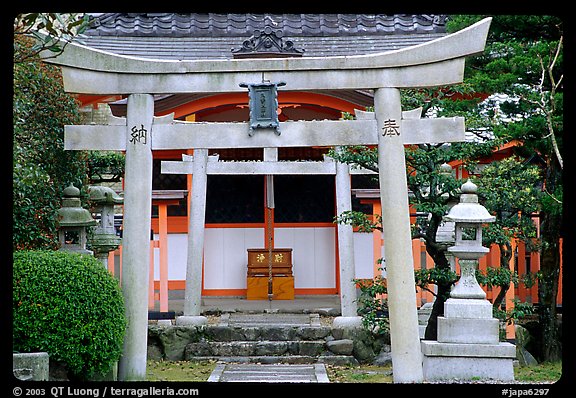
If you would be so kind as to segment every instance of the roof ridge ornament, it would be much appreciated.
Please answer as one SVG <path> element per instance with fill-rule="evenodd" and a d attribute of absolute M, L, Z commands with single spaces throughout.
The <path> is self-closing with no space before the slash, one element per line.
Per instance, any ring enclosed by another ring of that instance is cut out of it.
<path fill-rule="evenodd" d="M 294 42 L 290 40 L 283 40 L 283 33 L 281 29 L 273 30 L 271 26 L 266 26 L 263 31 L 257 29 L 253 31 L 253 35 L 242 43 L 242 47 L 236 50 L 232 49 L 234 58 L 252 58 L 275 57 L 301 57 L 304 51 L 294 47 Z"/>

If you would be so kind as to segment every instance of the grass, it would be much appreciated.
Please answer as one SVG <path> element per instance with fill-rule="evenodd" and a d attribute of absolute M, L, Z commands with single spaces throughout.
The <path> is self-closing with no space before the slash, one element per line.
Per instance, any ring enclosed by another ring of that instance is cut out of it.
<path fill-rule="evenodd" d="M 392 383 L 392 366 L 382 367 L 371 365 L 363 365 L 361 366 L 349 366 L 345 367 L 327 366 L 327 373 L 331 382 L 340 383 Z M 528 382 L 551 383 L 558 381 L 562 374 L 562 366 L 561 362 L 555 362 L 553 363 L 542 363 L 535 366 L 525 367 L 514 367 L 515 381 L 520 382 Z"/>
<path fill-rule="evenodd" d="M 149 360 L 147 363 L 147 381 L 207 381 L 209 377 L 216 365 L 215 361 L 194 362 L 184 361 L 155 361 Z"/>
<path fill-rule="evenodd" d="M 194 362 L 182 361 L 148 361 L 147 372 L 147 381 L 207 381 L 216 365 L 215 361 Z M 333 383 L 392 383 L 392 366 L 363 365 L 359 366 L 338 366 L 326 365 L 328 379 Z M 562 366 L 560 361 L 555 363 L 542 363 L 535 366 L 514 368 L 515 380 L 521 382 L 555 383 L 562 375 Z"/>
<path fill-rule="evenodd" d="M 392 383 L 392 369 L 391 365 L 385 366 L 366 365 L 356 366 L 337 366 L 327 365 L 326 368 L 329 380 L 333 383 Z"/>
<path fill-rule="evenodd" d="M 516 367 L 514 371 L 515 373 L 515 379 L 519 381 L 532 382 L 555 382 L 562 376 L 562 362 L 543 362 L 536 366 L 524 367 Z"/>

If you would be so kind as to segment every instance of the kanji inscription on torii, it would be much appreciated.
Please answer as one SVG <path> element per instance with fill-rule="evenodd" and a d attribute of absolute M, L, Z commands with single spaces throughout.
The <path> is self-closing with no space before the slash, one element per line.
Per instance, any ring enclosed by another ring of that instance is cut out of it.
<path fill-rule="evenodd" d="M 135 124 L 131 129 L 131 134 L 130 143 L 134 144 L 139 143 L 141 143 L 145 145 L 147 142 L 147 130 L 145 129 L 143 124 L 141 124 L 139 129 Z"/>
<path fill-rule="evenodd" d="M 194 149 L 191 202 L 202 202 L 205 198 L 206 174 L 211 165 L 208 161 L 208 148 L 269 148 L 306 146 L 378 145 L 379 175 L 388 287 L 388 302 L 394 382 L 410 383 L 423 381 L 422 360 L 415 302 L 414 280 L 404 150 L 403 144 L 458 141 L 463 139 L 464 125 L 462 118 L 432 119 L 403 119 L 399 90 L 406 88 L 443 86 L 463 82 L 465 57 L 483 52 L 491 20 L 487 18 L 457 32 L 419 45 L 397 50 L 365 55 L 287 58 L 234 59 L 169 61 L 119 56 L 72 43 L 58 56 L 46 51 L 47 62 L 61 65 L 65 91 L 82 94 L 128 95 L 126 123 L 110 125 L 65 126 L 65 149 L 82 150 L 126 150 L 125 197 L 125 228 L 122 280 L 127 316 L 130 320 L 125 334 L 123 354 L 119 364 L 118 376 L 122 380 L 141 380 L 146 377 L 147 295 L 149 256 L 149 238 L 151 211 L 152 150 L 171 149 Z M 163 122 L 154 117 L 154 94 L 179 93 L 228 93 L 242 91 L 238 84 L 243 81 L 287 81 L 292 91 L 361 89 L 374 90 L 374 114 L 365 120 L 281 122 L 282 137 L 276 134 L 246 134 L 253 132 L 246 123 L 201 123 Z M 202 240 L 191 246 L 196 252 L 193 269 L 187 270 L 187 280 L 193 280 L 193 300 L 200 302 L 202 278 Z M 204 229 L 204 214 L 196 220 L 193 208 L 190 218 L 194 227 Z M 200 313 L 185 313 L 184 317 L 199 318 Z M 258 170 L 262 165 L 249 165 Z M 265 175 L 275 173 L 263 169 Z"/>
<path fill-rule="evenodd" d="M 382 135 L 385 136 L 389 136 L 400 135 L 400 127 L 395 119 L 388 119 L 383 122 L 384 125 L 382 129 L 383 131 Z"/>

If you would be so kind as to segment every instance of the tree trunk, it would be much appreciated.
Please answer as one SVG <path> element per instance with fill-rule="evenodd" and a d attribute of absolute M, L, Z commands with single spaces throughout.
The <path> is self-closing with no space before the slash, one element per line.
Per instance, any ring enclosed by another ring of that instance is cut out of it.
<path fill-rule="evenodd" d="M 510 261 L 513 254 L 512 249 L 510 244 L 499 244 L 500 254 L 500 268 L 505 267 L 509 267 Z M 505 298 L 507 291 L 509 290 L 511 281 L 507 286 L 499 286 L 500 290 L 497 296 L 493 301 L 493 308 L 499 309 L 501 305 Z"/>
<path fill-rule="evenodd" d="M 444 303 L 450 296 L 452 283 L 437 283 L 437 294 L 428 321 L 424 336 L 424 339 L 429 340 L 437 340 L 437 318 L 444 315 Z M 426 250 L 433 260 L 436 268 L 448 271 L 450 270 L 450 264 L 441 245 L 436 244 L 436 233 L 442 219 L 442 216 L 432 215 L 427 233 L 428 236 L 426 240 Z"/>
<path fill-rule="evenodd" d="M 558 285 L 560 265 L 559 240 L 560 222 L 561 218 L 559 216 L 547 213 L 542 213 L 541 224 L 542 250 L 541 249 L 540 270 L 541 274 L 538 280 L 539 320 L 541 331 L 541 340 L 539 345 L 542 349 L 541 358 L 542 361 L 556 361 L 561 359 L 562 346 L 559 337 L 556 305 L 557 301 Z"/>
<path fill-rule="evenodd" d="M 438 317 L 444 315 L 444 304 L 446 300 L 450 297 L 450 293 L 452 284 L 450 283 L 448 284 L 438 284 L 437 286 L 438 290 L 437 293 L 426 328 L 424 338 L 426 340 L 437 340 L 437 321 Z"/>
<path fill-rule="evenodd" d="M 539 345 L 542 349 L 541 356 L 541 361 L 556 361 L 561 359 L 562 346 L 560 342 L 556 308 L 560 267 L 560 244 L 562 221 L 562 210 L 549 205 L 541 213 L 540 234 L 541 238 L 540 275 L 538 279 L 539 321 L 541 332 Z M 544 188 L 549 192 L 554 193 L 561 182 L 562 175 L 557 163 L 551 160 L 546 167 Z"/>
<path fill-rule="evenodd" d="M 500 286 L 500 290 L 496 298 L 494 299 L 493 304 L 493 308 L 495 309 L 499 309 L 506 296 L 506 294 L 509 289 L 510 285 L 506 286 Z"/>
<path fill-rule="evenodd" d="M 452 283 L 437 283 L 437 295 L 432 307 L 431 313 L 429 317 L 424 337 L 427 340 L 437 340 L 437 318 L 444 315 L 444 303 L 450 296 Z M 435 262 L 435 267 L 450 270 L 450 265 L 443 253 L 442 253 L 432 257 Z"/>

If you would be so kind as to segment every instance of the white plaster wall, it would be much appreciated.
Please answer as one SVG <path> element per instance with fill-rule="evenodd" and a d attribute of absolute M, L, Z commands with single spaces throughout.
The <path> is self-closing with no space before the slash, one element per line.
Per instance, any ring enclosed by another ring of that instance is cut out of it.
<path fill-rule="evenodd" d="M 247 248 L 262 248 L 264 244 L 264 230 L 261 228 L 207 228 L 205 236 L 204 257 L 204 289 L 241 289 L 246 288 L 247 256 Z"/>
<path fill-rule="evenodd" d="M 364 233 L 356 232 L 353 234 L 354 238 L 354 250 L 355 272 L 355 278 L 371 279 L 374 277 L 373 238 L 372 233 Z"/>
<path fill-rule="evenodd" d="M 204 267 L 204 289 L 246 289 L 247 248 L 264 248 L 264 230 L 260 228 L 207 228 L 205 234 Z M 279 248 L 293 248 L 295 288 L 336 288 L 335 272 L 336 250 L 336 233 L 334 228 L 322 227 L 320 228 L 275 228 L 275 246 Z M 168 237 L 168 280 L 185 280 L 187 247 L 187 234 L 171 233 Z M 354 233 L 354 240 L 356 271 L 356 278 L 373 278 L 373 268 L 372 233 Z M 159 248 L 154 250 L 155 280 L 159 280 Z M 159 239 L 157 233 L 154 239 Z"/>
<path fill-rule="evenodd" d="M 168 234 L 168 280 L 185 280 L 186 271 L 187 241 L 187 234 Z M 160 261 L 159 248 L 155 248 L 154 251 L 154 280 L 160 280 L 160 270 L 159 272 Z M 155 241 L 159 239 L 159 235 L 155 233 L 154 237 Z"/>
<path fill-rule="evenodd" d="M 275 242 L 275 247 L 282 248 L 293 248 L 293 268 L 295 284 L 295 288 L 332 288 L 336 287 L 335 271 L 335 228 L 325 227 L 317 228 L 276 228 L 274 236 Z"/>

